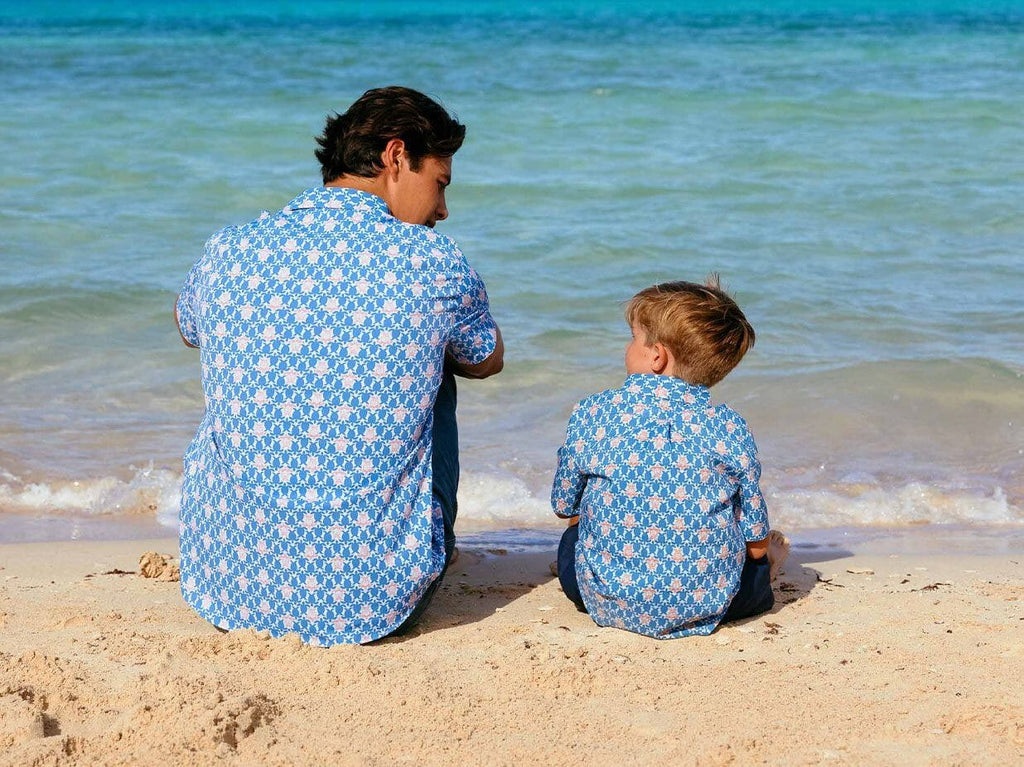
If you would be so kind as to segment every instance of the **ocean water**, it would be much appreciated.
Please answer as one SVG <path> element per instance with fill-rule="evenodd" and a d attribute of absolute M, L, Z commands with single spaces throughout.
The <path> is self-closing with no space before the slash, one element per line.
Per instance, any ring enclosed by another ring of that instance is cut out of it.
<path fill-rule="evenodd" d="M 457 240 L 484 278 L 508 348 L 504 374 L 460 388 L 463 459 L 460 527 L 467 531 L 519 529 L 521 541 L 554 528 L 546 500 L 555 457 L 574 400 L 622 381 L 623 301 L 651 282 L 720 273 L 758 331 L 757 346 L 713 395 L 746 415 L 761 447 L 765 487 L 775 525 L 798 531 L 932 524 L 1024 525 L 1024 2 L 845 1 L 699 2 L 461 2 L 291 3 L 105 2 L 0 2 L 0 540 L 129 535 L 175 526 L 181 456 L 202 413 L 197 355 L 181 345 L 170 314 L 175 292 L 212 231 L 276 208 L 319 180 L 313 141 L 327 113 L 343 109 L 366 88 L 399 82 L 436 95 L 468 125 L 467 143 L 455 158 L 449 220 L 439 227 Z"/>

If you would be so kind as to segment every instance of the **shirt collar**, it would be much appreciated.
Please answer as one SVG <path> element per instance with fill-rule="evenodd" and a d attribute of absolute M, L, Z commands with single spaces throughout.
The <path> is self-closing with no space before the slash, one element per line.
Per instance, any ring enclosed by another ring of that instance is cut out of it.
<path fill-rule="evenodd" d="M 387 203 L 380 197 L 371 193 L 346 187 L 328 187 L 322 186 L 309 189 L 299 195 L 286 205 L 282 212 L 287 213 L 297 210 L 320 208 L 332 208 L 381 216 L 391 216 Z"/>
<path fill-rule="evenodd" d="M 677 400 L 688 406 L 708 406 L 710 402 L 710 392 L 708 387 L 691 384 L 674 376 L 638 373 L 627 376 L 623 387 L 632 393 L 643 393 L 651 395 L 660 399 Z"/>

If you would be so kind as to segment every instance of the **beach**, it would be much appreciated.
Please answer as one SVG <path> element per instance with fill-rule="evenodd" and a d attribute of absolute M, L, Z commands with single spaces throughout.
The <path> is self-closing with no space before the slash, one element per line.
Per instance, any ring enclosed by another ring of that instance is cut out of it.
<path fill-rule="evenodd" d="M 1024 212 L 1023 10 L 1012 0 L 795 0 L 791 2 L 667 0 L 548 1 L 519 6 L 492 0 L 350 4 L 254 0 L 243 8 L 191 1 L 0 3 L 0 129 L 7 155 L 0 167 L 0 611 L 0 765 L 384 764 L 1012 764 L 1024 761 L 1024 704 L 1016 685 L 1024 664 L 1024 309 Z M 142 577 L 142 555 L 176 556 L 183 455 L 205 412 L 198 353 L 182 345 L 171 311 L 186 275 L 213 232 L 275 210 L 322 181 L 313 152 L 326 115 L 343 109 L 368 88 L 402 83 L 437 97 L 467 125 L 438 231 L 454 239 L 483 280 L 506 343 L 505 371 L 489 380 L 460 382 L 459 559 L 417 632 L 407 638 L 320 650 L 243 631 L 222 635 L 185 606 L 172 576 Z M 575 401 L 623 382 L 624 301 L 648 284 L 718 274 L 756 329 L 757 344 L 711 396 L 742 413 L 757 439 L 770 521 L 794 542 L 771 613 L 700 636 L 664 643 L 596 625 L 567 601 L 549 572 L 560 530 L 548 503 L 556 455 Z"/>
<path fill-rule="evenodd" d="M 406 638 L 321 649 L 304 646 L 294 635 L 275 640 L 245 630 L 222 635 L 185 606 L 174 581 L 141 577 L 138 558 L 147 551 L 174 555 L 176 540 L 0 545 L 0 765 L 239 764 L 684 764 L 1012 764 L 1024 759 L 1024 710 L 1015 681 L 1024 660 L 1024 585 L 1019 550 L 965 546 L 964 532 L 927 530 L 862 542 L 855 552 L 841 545 L 797 544 L 776 584 L 776 606 L 769 614 L 720 627 L 713 635 L 661 642 L 616 629 L 599 627 L 567 601 L 547 569 L 551 551 L 465 548 L 420 627 Z"/>

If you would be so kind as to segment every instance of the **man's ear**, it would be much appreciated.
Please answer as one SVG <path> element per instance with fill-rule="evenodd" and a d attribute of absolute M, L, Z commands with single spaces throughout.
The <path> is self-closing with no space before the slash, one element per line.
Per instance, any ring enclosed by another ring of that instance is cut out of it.
<path fill-rule="evenodd" d="M 404 140 L 397 138 L 393 138 L 387 144 L 381 154 L 381 158 L 385 174 L 392 179 L 396 178 L 400 167 L 404 161 L 406 163 Z"/>

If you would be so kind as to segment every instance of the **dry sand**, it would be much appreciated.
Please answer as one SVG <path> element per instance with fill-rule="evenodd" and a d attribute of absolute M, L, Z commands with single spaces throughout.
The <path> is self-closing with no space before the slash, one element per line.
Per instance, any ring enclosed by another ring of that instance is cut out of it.
<path fill-rule="evenodd" d="M 780 579 L 773 613 L 721 628 L 711 636 L 661 642 L 595 625 L 565 599 L 547 570 L 552 553 L 464 552 L 416 636 L 324 651 L 303 646 L 294 636 L 274 641 L 246 631 L 222 635 L 184 606 L 170 570 L 151 557 L 146 566 L 164 580 L 139 574 L 139 556 L 148 551 L 176 554 L 175 541 L 0 545 L 0 765 L 233 764 L 731 764 L 1020 764 L 1024 758 L 1024 640 L 1024 556 L 900 555 L 796 547 Z"/>

